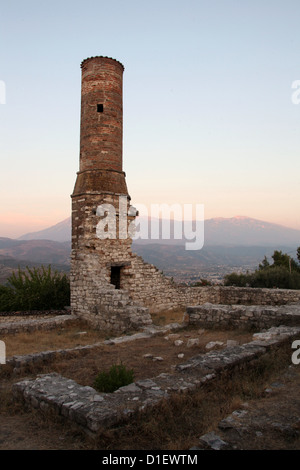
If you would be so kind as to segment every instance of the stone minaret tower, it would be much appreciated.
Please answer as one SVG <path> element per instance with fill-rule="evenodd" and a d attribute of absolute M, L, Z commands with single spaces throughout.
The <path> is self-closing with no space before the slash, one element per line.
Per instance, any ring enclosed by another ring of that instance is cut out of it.
<path fill-rule="evenodd" d="M 116 60 L 106 57 L 92 57 L 81 62 L 82 76 L 80 143 L 80 163 L 72 198 L 72 245 L 71 268 L 71 307 L 73 313 L 86 318 L 102 328 L 117 329 L 127 328 L 130 323 L 140 324 L 151 320 L 145 309 L 134 307 L 127 291 L 124 291 L 124 287 L 128 288 L 132 274 L 130 255 L 131 239 L 127 234 L 129 223 L 136 217 L 132 210 L 126 184 L 122 161 L 123 121 L 123 65 Z M 108 227 L 103 228 L 107 219 L 107 205 L 113 208 L 115 217 L 112 225 L 116 230 L 111 234 Z M 102 232 L 98 232 L 100 222 Z M 134 322 L 131 314 L 134 313 Z"/>
<path fill-rule="evenodd" d="M 126 183 L 122 160 L 123 122 L 123 65 L 114 59 L 106 57 L 91 57 L 81 63 L 82 75 L 80 145 L 80 163 L 72 198 L 72 246 L 70 279 L 71 283 L 71 307 L 72 313 L 84 318 L 97 327 L 108 330 L 126 330 L 143 326 L 153 323 L 148 308 L 164 309 L 174 306 L 176 294 L 169 281 L 153 266 L 146 263 L 131 250 L 132 239 L 128 234 L 136 215 L 135 209 L 131 206 Z"/>

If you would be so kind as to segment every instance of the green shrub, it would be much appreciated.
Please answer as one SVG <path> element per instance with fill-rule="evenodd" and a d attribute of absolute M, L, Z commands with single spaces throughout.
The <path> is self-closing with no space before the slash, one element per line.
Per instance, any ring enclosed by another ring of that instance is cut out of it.
<path fill-rule="evenodd" d="M 69 280 L 66 274 L 62 274 L 57 271 L 52 272 L 50 264 L 47 269 L 45 267 L 29 269 L 27 266 L 26 271 L 22 271 L 20 268 L 9 277 L 7 286 L 0 286 L 0 311 L 33 310 L 59 309 L 70 304 L 70 287 Z"/>
<path fill-rule="evenodd" d="M 283 266 L 274 266 L 272 265 L 263 269 L 256 270 L 254 273 L 248 274 L 244 274 L 232 273 L 224 277 L 224 285 L 229 286 L 246 287 L 244 286 L 263 288 L 270 288 L 295 289 L 300 289 L 300 273 L 296 271 L 291 272 Z"/>
<path fill-rule="evenodd" d="M 250 274 L 239 274 L 235 272 L 232 273 L 227 275 L 226 275 L 224 279 L 224 285 L 227 286 L 246 287 L 251 285 L 253 281 L 252 280 L 252 275 Z"/>
<path fill-rule="evenodd" d="M 0 285 L 0 311 L 9 311 L 13 310 L 14 301 L 15 293 L 11 288 L 3 285 Z"/>
<path fill-rule="evenodd" d="M 248 286 L 252 287 L 271 288 L 296 289 L 300 289 L 300 265 L 292 258 L 287 254 L 281 251 L 275 250 L 272 256 L 273 260 L 273 264 L 270 264 L 266 256 L 255 271 L 254 273 L 250 273 L 244 274 L 232 273 L 225 276 L 224 281 L 224 286 L 232 286 L 243 287 Z M 300 246 L 297 250 L 297 257 L 300 262 Z"/>
<path fill-rule="evenodd" d="M 193 284 L 192 283 L 192 287 L 196 287 L 211 286 L 212 284 L 209 280 L 201 278 L 200 281 L 198 281 Z"/>
<path fill-rule="evenodd" d="M 118 365 L 116 364 L 112 365 L 112 366 L 108 372 L 104 371 L 100 372 L 97 376 L 94 382 L 94 387 L 97 391 L 107 393 L 111 393 L 121 387 L 129 384 L 134 381 L 134 374 L 133 370 L 126 368 L 122 363 Z"/>

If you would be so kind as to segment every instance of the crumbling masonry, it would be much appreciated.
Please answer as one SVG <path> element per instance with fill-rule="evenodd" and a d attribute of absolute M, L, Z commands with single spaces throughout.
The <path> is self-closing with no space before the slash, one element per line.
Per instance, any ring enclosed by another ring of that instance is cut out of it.
<path fill-rule="evenodd" d="M 72 313 L 88 320 L 95 326 L 110 330 L 124 330 L 143 326 L 151 323 L 150 311 L 154 301 L 161 308 L 174 306 L 172 283 L 153 266 L 146 263 L 131 250 L 132 238 L 128 235 L 129 227 L 134 221 L 137 214 L 131 205 L 123 169 L 122 154 L 123 128 L 123 65 L 116 60 L 106 57 L 92 57 L 81 62 L 82 76 L 80 144 L 80 166 L 72 196 L 72 244 L 71 267 L 71 303 Z M 116 216 L 114 233 L 110 232 L 107 207 L 113 208 Z"/>

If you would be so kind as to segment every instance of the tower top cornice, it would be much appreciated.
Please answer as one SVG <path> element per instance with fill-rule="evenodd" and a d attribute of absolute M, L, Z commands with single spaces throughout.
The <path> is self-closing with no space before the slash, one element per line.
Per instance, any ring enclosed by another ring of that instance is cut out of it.
<path fill-rule="evenodd" d="M 123 70 L 125 69 L 123 64 L 119 61 L 111 57 L 105 56 L 94 56 L 84 59 L 81 63 L 81 68 L 82 68 L 84 64 L 91 60 L 98 59 L 107 59 L 111 60 L 115 62 L 121 66 Z"/>

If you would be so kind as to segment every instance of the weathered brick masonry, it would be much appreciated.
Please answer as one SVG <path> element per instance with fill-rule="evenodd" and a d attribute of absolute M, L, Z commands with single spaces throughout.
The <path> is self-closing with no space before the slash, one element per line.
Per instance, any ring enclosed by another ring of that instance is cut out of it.
<path fill-rule="evenodd" d="M 123 170 L 122 144 L 123 124 L 122 95 L 123 65 L 113 59 L 105 57 L 95 57 L 84 60 L 81 65 L 82 71 L 81 119 L 80 142 L 80 166 L 72 196 L 72 244 L 71 267 L 71 305 L 72 313 L 88 319 L 96 326 L 109 329 L 122 330 L 151 323 L 151 317 L 147 308 L 158 305 L 162 308 L 174 306 L 172 284 L 153 266 L 144 262 L 141 258 L 132 252 L 131 247 L 132 240 L 128 233 L 130 224 L 135 220 L 136 211 L 131 205 Z M 100 234 L 99 223 L 103 229 L 106 221 L 109 226 L 106 207 L 114 208 L 115 217 L 114 234 L 109 230 Z"/>

